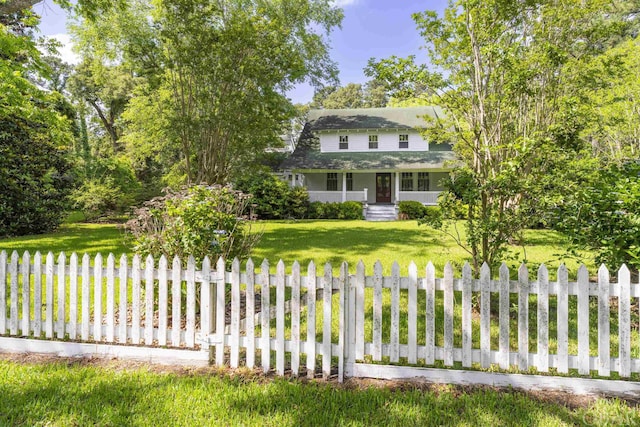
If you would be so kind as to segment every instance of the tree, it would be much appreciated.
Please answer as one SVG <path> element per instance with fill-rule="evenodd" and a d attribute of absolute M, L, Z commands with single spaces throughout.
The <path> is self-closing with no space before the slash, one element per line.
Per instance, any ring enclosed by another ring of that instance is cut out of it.
<path fill-rule="evenodd" d="M 278 2 L 230 0 L 225 1 L 197 0 L 183 0 L 174 2 L 156 1 L 153 15 L 163 55 L 164 72 L 160 89 L 162 96 L 151 93 L 150 97 L 164 103 L 163 110 L 168 121 L 167 138 L 178 143 L 182 154 L 183 167 L 188 182 L 223 183 L 272 143 L 278 141 L 284 125 L 295 114 L 295 110 L 283 93 L 294 84 L 308 79 L 314 86 L 336 74 L 335 65 L 329 60 L 327 43 L 319 31 L 328 31 L 340 23 L 343 14 L 327 0 L 301 0 Z"/>
<path fill-rule="evenodd" d="M 414 64 L 412 58 L 405 60 L 396 58 L 369 65 L 378 79 L 388 82 L 401 96 L 415 96 L 418 85 L 426 91 L 425 97 L 432 103 L 443 107 L 447 115 L 429 123 L 427 134 L 431 140 L 455 142 L 454 148 L 462 164 L 451 177 L 448 188 L 440 204 L 446 218 L 452 219 L 461 207 L 465 211 L 466 238 L 454 230 L 453 234 L 470 254 L 477 272 L 483 261 L 492 264 L 498 261 L 508 242 L 519 237 L 522 230 L 538 217 L 542 201 L 561 189 L 552 177 L 562 162 L 583 155 L 584 142 L 580 137 L 589 119 L 589 112 L 583 106 L 587 91 L 599 84 L 584 73 L 587 65 L 615 43 L 627 37 L 630 24 L 628 3 L 595 0 L 562 2 L 540 0 L 527 2 L 496 0 L 483 2 L 460 0 L 450 5 L 441 17 L 430 11 L 413 15 L 426 42 L 432 71 Z M 394 79 L 394 73 L 404 64 L 410 77 L 406 86 Z"/>
<path fill-rule="evenodd" d="M 320 89 L 315 93 L 311 104 L 311 108 L 340 109 L 370 108 L 385 107 L 387 103 L 387 94 L 383 84 L 376 80 L 371 80 L 366 85 L 350 83 L 343 87 L 329 86 Z"/>
<path fill-rule="evenodd" d="M 48 232 L 61 224 L 67 205 L 67 194 L 72 183 L 70 171 L 71 165 L 66 156 L 67 149 L 72 145 L 73 137 L 68 119 L 61 112 L 60 96 L 56 92 L 48 93 L 38 88 L 31 79 L 46 73 L 46 66 L 41 59 L 31 31 L 37 25 L 38 19 L 29 12 L 17 12 L 12 15 L 3 15 L 0 20 L 0 90 L 0 236 Z"/>

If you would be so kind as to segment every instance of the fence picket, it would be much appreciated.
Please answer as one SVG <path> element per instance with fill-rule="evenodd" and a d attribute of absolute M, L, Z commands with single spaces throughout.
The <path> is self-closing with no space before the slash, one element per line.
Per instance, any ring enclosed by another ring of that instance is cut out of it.
<path fill-rule="evenodd" d="M 225 344 L 224 340 L 225 330 L 225 317 L 226 311 L 225 300 L 226 292 L 225 261 L 221 256 L 217 262 L 216 269 L 218 273 L 218 278 L 216 282 L 216 338 L 218 342 L 215 349 L 216 355 L 216 359 L 215 361 L 217 366 L 223 366 L 224 362 L 224 352 Z"/>
<path fill-rule="evenodd" d="M 285 267 L 284 263 L 281 259 L 277 264 L 276 283 L 276 349 L 276 370 L 277 374 L 282 375 L 284 374 L 285 364 Z"/>
<path fill-rule="evenodd" d="M 338 382 L 342 383 L 344 379 L 345 352 L 348 347 L 347 340 L 348 331 L 346 328 L 348 321 L 347 317 L 348 303 L 348 297 L 347 293 L 348 285 L 348 264 L 344 261 L 341 266 L 338 284 L 339 300 L 339 316 L 338 320 L 339 324 L 338 331 Z"/>
<path fill-rule="evenodd" d="M 392 266 L 391 289 L 391 314 L 390 347 L 390 360 L 393 364 L 399 361 L 399 333 L 400 325 L 399 321 L 400 303 L 400 269 L 398 263 L 394 262 Z"/>
<path fill-rule="evenodd" d="M 619 362 L 619 373 L 621 377 L 628 378 L 631 373 L 631 338 L 630 313 L 631 309 L 630 304 L 630 271 L 624 263 L 618 272 L 618 283 L 620 288 L 618 314 L 618 322 Z"/>
<path fill-rule="evenodd" d="M 153 342 L 153 336 L 154 328 L 153 323 L 154 311 L 154 271 L 155 267 L 154 258 L 150 255 L 148 255 L 145 261 L 145 310 L 144 333 L 144 339 L 145 345 L 151 345 Z"/>
<path fill-rule="evenodd" d="M 373 349 L 372 356 L 374 361 L 378 361 L 382 360 L 382 283 L 383 285 L 382 266 L 379 260 L 374 264 L 374 289 L 373 312 Z"/>
<path fill-rule="evenodd" d="M 557 340 L 558 372 L 563 373 L 568 373 L 568 328 L 569 322 L 568 311 L 568 272 L 566 267 L 563 263 L 558 269 L 557 278 L 558 282 L 557 299 Z"/>
<path fill-rule="evenodd" d="M 131 338 L 132 344 L 136 345 L 140 344 L 141 314 L 140 309 L 141 311 L 141 262 L 139 254 L 135 254 L 132 261 L 132 310 L 131 308 L 132 316 L 132 323 Z"/>
<path fill-rule="evenodd" d="M 589 320 L 589 274 L 585 265 L 581 265 L 578 270 L 577 279 L 578 283 L 578 372 L 582 375 L 588 375 L 590 372 L 590 353 Z"/>
<path fill-rule="evenodd" d="M 127 321 L 128 277 L 128 265 L 127 256 L 123 254 L 120 259 L 119 268 L 119 325 L 118 342 L 124 345 L 127 341 L 127 327 L 128 321 Z"/>
<path fill-rule="evenodd" d="M 106 294 L 107 298 L 106 311 L 106 341 L 110 343 L 115 342 L 115 257 L 111 252 L 107 259 L 107 279 L 106 283 L 107 289 Z"/>
<path fill-rule="evenodd" d="M 529 325 L 528 316 L 529 318 L 529 281 L 528 270 L 525 264 L 523 262 L 518 271 L 518 281 L 519 285 L 518 302 L 518 368 L 522 371 L 527 370 L 529 366 L 528 355 Z"/>
<path fill-rule="evenodd" d="M 315 375 L 316 355 L 316 300 L 317 280 L 315 263 L 311 261 L 308 266 L 307 275 L 307 340 L 306 344 L 307 368 L 307 376 L 312 379 Z"/>
<path fill-rule="evenodd" d="M 331 371 L 332 323 L 332 285 L 333 279 L 332 272 L 332 268 L 330 264 L 326 263 L 324 268 L 323 291 L 323 327 L 322 350 L 322 374 L 325 381 L 330 375 Z"/>
<path fill-rule="evenodd" d="M 265 258 L 261 266 L 261 281 L 262 285 L 261 290 L 261 332 L 262 336 L 261 349 L 261 359 L 263 372 L 266 373 L 270 370 L 270 282 L 269 263 Z"/>
<path fill-rule="evenodd" d="M 610 324 L 609 281 L 609 272 L 605 266 L 602 264 L 598 271 L 598 375 L 603 376 L 610 376 Z"/>
<path fill-rule="evenodd" d="M 471 268 L 468 262 L 466 262 L 463 267 L 462 272 L 462 367 L 471 367 L 472 363 L 472 273 Z"/>
<path fill-rule="evenodd" d="M 255 322 L 256 314 L 256 302 L 255 267 L 251 258 L 250 257 L 246 264 L 247 280 L 247 298 L 245 320 L 245 334 L 247 338 L 247 348 L 246 352 L 247 356 L 247 368 L 252 369 L 256 363 L 256 326 Z"/>
<path fill-rule="evenodd" d="M 203 351 L 209 352 L 209 338 L 213 330 L 212 326 L 215 313 L 215 301 L 212 300 L 213 293 L 211 289 L 211 263 L 209 257 L 206 255 L 202 262 L 202 275 L 200 309 L 200 327 L 201 349 Z M 162 306 L 162 302 L 158 303 Z M 166 306 L 166 301 L 164 305 Z"/>
<path fill-rule="evenodd" d="M 46 275 L 46 294 L 45 296 L 46 300 L 45 323 L 45 337 L 52 340 L 54 332 L 54 316 L 53 312 L 54 308 L 54 256 L 52 252 L 48 252 L 46 259 L 45 269 Z"/>
<path fill-rule="evenodd" d="M 425 313 L 426 344 L 425 359 L 425 364 L 430 365 L 434 364 L 435 358 L 435 268 L 431 261 L 429 261 L 425 271 L 426 284 Z"/>
<path fill-rule="evenodd" d="M 445 366 L 453 366 L 454 361 L 453 348 L 453 342 L 454 338 L 453 331 L 454 309 L 453 275 L 453 268 L 450 262 L 447 262 L 444 269 L 444 362 Z"/>
<path fill-rule="evenodd" d="M 509 368 L 510 364 L 510 275 L 507 265 L 503 262 L 499 269 L 499 364 L 500 368 L 505 370 Z"/>
<path fill-rule="evenodd" d="M 172 317 L 171 345 L 179 348 L 181 341 L 181 302 L 182 298 L 181 263 L 180 259 L 175 255 L 172 262 L 172 304 L 171 302 Z"/>
<path fill-rule="evenodd" d="M 491 365 L 490 332 L 490 292 L 491 286 L 490 267 L 486 262 L 481 266 L 480 279 L 480 287 L 481 291 L 480 296 L 480 307 L 481 311 L 480 326 L 480 333 L 481 367 L 487 369 Z"/>
<path fill-rule="evenodd" d="M 300 358 L 300 265 L 296 260 L 292 265 L 291 288 L 291 369 L 293 377 L 297 377 L 299 372 Z"/>
<path fill-rule="evenodd" d="M 102 288 L 103 266 L 103 261 L 102 256 L 99 252 L 95 257 L 94 264 L 94 328 L 93 337 L 94 341 L 102 341 Z"/>
<path fill-rule="evenodd" d="M 544 372 L 548 372 L 549 368 L 549 300 L 548 296 L 549 292 L 549 284 L 548 271 L 545 265 L 541 264 L 538 270 L 538 286 L 537 309 L 537 359 L 536 364 L 539 371 Z"/>
<path fill-rule="evenodd" d="M 19 321 L 18 316 L 19 288 L 18 289 L 19 261 L 19 256 L 17 251 L 13 251 L 9 268 L 10 278 L 10 320 L 9 324 L 10 334 L 14 336 L 18 334 Z"/>
<path fill-rule="evenodd" d="M 6 334 L 7 328 L 6 307 L 7 297 L 6 299 L 7 279 L 7 254 L 5 250 L 1 250 L 0 253 L 0 335 Z"/>
<path fill-rule="evenodd" d="M 30 255 L 28 251 L 25 251 L 23 255 L 21 267 L 22 283 L 22 321 L 21 330 L 22 336 L 30 336 L 30 320 L 31 316 L 30 309 L 31 302 L 30 293 Z"/>
<path fill-rule="evenodd" d="M 237 368 L 239 365 L 239 358 L 240 322 L 240 262 L 236 257 L 232 263 L 231 272 L 231 303 L 230 334 L 230 364 L 231 368 Z M 284 373 L 284 368 L 282 374 Z"/>
<path fill-rule="evenodd" d="M 186 288 L 187 292 L 186 305 L 186 320 L 185 341 L 185 345 L 190 348 L 195 347 L 196 301 L 195 268 L 195 258 L 190 255 L 187 261 Z"/>
<path fill-rule="evenodd" d="M 165 255 L 161 255 L 158 265 L 158 345 L 163 346 L 167 346 L 168 312 L 168 262 Z M 205 269 L 205 264 L 203 261 L 203 273 L 208 279 L 208 270 Z M 202 302 L 205 301 L 203 296 Z M 205 318 L 203 314 L 203 321 Z M 203 289 L 205 288 L 203 284 Z"/>
<path fill-rule="evenodd" d="M 69 317 L 69 328 L 68 333 L 70 341 L 77 339 L 78 333 L 78 256 L 74 251 L 70 256 L 69 267 Z M 36 312 L 34 317 L 38 317 L 39 305 L 40 304 L 34 303 L 34 308 Z M 39 280 L 36 278 L 34 282 L 35 290 L 37 292 Z M 35 333 L 35 328 L 38 323 L 36 320 L 36 325 L 34 325 L 34 336 L 38 337 L 39 331 Z M 39 272 L 35 272 L 35 264 L 34 269 L 35 276 L 39 276 Z"/>
<path fill-rule="evenodd" d="M 365 337 L 364 333 L 365 315 L 364 309 L 365 303 L 365 267 L 364 263 L 361 259 L 356 266 L 356 280 L 355 284 L 356 288 L 355 306 L 356 314 L 355 337 L 356 341 L 355 346 L 355 357 L 358 361 L 364 359 L 365 349 Z"/>
<path fill-rule="evenodd" d="M 408 311 L 407 315 L 408 325 L 408 363 L 413 364 L 417 363 L 417 265 L 412 261 L 409 266 L 408 275 L 409 273 L 408 296 Z"/>
<path fill-rule="evenodd" d="M 82 260 L 82 299 L 81 303 L 82 307 L 81 339 L 88 342 L 90 334 L 90 260 L 89 255 L 85 253 Z M 47 323 L 49 318 L 48 307 L 48 295 L 47 298 L 47 313 L 45 319 Z M 49 292 L 48 275 L 47 275 L 47 296 Z M 47 258 L 47 264 L 48 262 L 48 256 Z M 48 273 L 48 267 L 46 269 Z"/>
<path fill-rule="evenodd" d="M 34 257 L 34 266 L 33 270 L 34 280 L 34 338 L 40 338 L 42 331 L 42 311 L 43 307 L 42 290 L 42 255 L 38 250 Z M 3 312 L 0 315 L 4 314 L 4 308 L 5 306 L 2 302 L 0 297 L 0 306 Z M 75 280 L 77 281 L 77 255 L 76 258 Z M 4 283 L 0 275 L 0 283 L 4 288 Z M 76 304 L 77 302 L 77 283 L 76 284 Z M 75 339 L 77 336 L 77 329 L 76 334 L 70 339 Z M 0 325 L 0 333 L 3 333 L 2 327 Z M 76 308 L 76 322 L 77 320 L 77 306 Z"/>
<path fill-rule="evenodd" d="M 249 369 L 253 369 L 255 364 L 255 281 L 255 267 L 252 259 L 250 257 L 246 264 L 246 303 L 245 326 L 245 334 L 247 339 L 246 352 L 246 365 Z"/>
<path fill-rule="evenodd" d="M 63 339 L 65 335 L 65 319 L 66 309 L 65 305 L 66 291 L 66 278 L 65 273 L 66 257 L 63 251 L 59 254 L 57 266 L 58 267 L 57 296 L 57 336 L 59 339 Z"/>

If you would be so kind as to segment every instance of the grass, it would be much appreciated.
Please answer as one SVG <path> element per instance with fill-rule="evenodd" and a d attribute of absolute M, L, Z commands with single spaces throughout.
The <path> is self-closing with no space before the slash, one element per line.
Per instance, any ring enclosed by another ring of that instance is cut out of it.
<path fill-rule="evenodd" d="M 270 261 L 273 272 L 279 259 L 283 259 L 290 273 L 292 263 L 297 260 L 305 270 L 309 262 L 313 260 L 321 271 L 324 263 L 331 263 L 337 273 L 342 262 L 347 261 L 353 270 L 361 259 L 367 267 L 367 274 L 373 274 L 373 264 L 379 260 L 383 265 L 384 274 L 390 274 L 392 262 L 397 261 L 401 268 L 401 274 L 405 274 L 411 261 L 415 262 L 421 270 L 431 260 L 440 273 L 447 261 L 451 261 L 458 272 L 469 255 L 449 237 L 424 226 L 418 226 L 416 221 L 377 222 L 329 220 L 309 220 L 305 221 L 267 221 L 258 223 L 256 229 L 263 231 L 262 239 L 252 253 L 253 260 L 259 265 L 264 258 Z M 7 250 L 52 252 L 56 255 L 63 250 L 68 255 L 75 251 L 80 255 L 85 252 L 94 255 L 100 252 L 105 256 L 111 252 L 118 258 L 120 254 L 132 252 L 126 243 L 123 230 L 118 225 L 104 224 L 71 223 L 62 225 L 56 233 L 5 239 L 0 239 L 0 250 Z M 534 230 L 524 233 L 529 244 L 526 249 L 526 257 L 521 247 L 510 246 L 509 263 L 512 270 L 525 258 L 530 264 L 530 271 L 534 272 L 537 265 L 544 262 L 552 269 L 560 265 L 559 254 L 563 254 L 565 241 L 561 234 L 547 230 Z M 574 275 L 577 270 L 578 262 L 574 259 L 562 259 Z M 589 257 L 585 256 L 583 260 L 593 272 L 595 267 Z"/>
<path fill-rule="evenodd" d="M 533 395 L 511 390 L 501 391 L 488 388 L 461 388 L 449 386 L 421 386 L 409 383 L 398 386 L 373 387 L 372 383 L 352 382 L 342 386 L 331 383 L 281 378 L 270 379 L 248 372 L 231 375 L 212 369 L 196 371 L 151 371 L 149 367 L 127 368 L 114 364 L 98 365 L 67 361 L 19 363 L 13 360 L 0 359 L 0 425 L 22 426 L 113 425 L 147 426 L 166 425 L 257 425 L 264 426 L 343 425 L 357 426 L 372 425 L 456 425 L 460 426 L 497 425 L 561 426 L 566 425 L 640 425 L 640 411 L 625 402 L 615 399 L 579 399 L 566 395 Z M 573 404 L 562 404 L 563 398 Z"/>

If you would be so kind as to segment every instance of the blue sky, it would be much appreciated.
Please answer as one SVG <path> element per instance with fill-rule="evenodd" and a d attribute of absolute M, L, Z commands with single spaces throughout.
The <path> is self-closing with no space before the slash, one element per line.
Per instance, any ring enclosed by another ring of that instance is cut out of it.
<path fill-rule="evenodd" d="M 350 83 L 364 83 L 367 79 L 363 71 L 370 57 L 381 59 L 392 55 L 403 56 L 414 54 L 423 62 L 425 53 L 420 48 L 423 43 L 411 17 L 412 13 L 430 9 L 441 12 L 446 5 L 446 0 L 429 0 L 425 1 L 409 0 L 335 0 L 344 9 L 344 18 L 341 29 L 334 30 L 330 37 L 332 59 L 338 64 L 340 72 L 340 80 L 343 85 Z M 50 0 L 46 0 L 33 8 L 42 16 L 40 30 L 43 35 L 54 36 L 65 44 L 70 41 L 66 32 L 66 15 Z M 288 94 L 294 102 L 305 103 L 310 101 L 313 95 L 313 89 L 307 85 L 302 85 Z M 71 54 L 69 46 L 62 50 L 63 57 L 69 58 Z"/>

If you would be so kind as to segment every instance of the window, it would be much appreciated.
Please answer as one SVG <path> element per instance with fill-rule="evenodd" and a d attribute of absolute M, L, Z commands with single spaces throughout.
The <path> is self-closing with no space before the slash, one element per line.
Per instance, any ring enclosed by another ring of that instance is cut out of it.
<path fill-rule="evenodd" d="M 420 191 L 429 191 L 429 173 L 427 172 L 418 172 L 417 185 L 417 190 Z"/>
<path fill-rule="evenodd" d="M 407 134 L 400 134 L 399 137 L 399 147 L 400 149 L 404 149 L 409 148 L 409 135 Z"/>
<path fill-rule="evenodd" d="M 413 191 L 413 173 L 411 172 L 402 172 L 401 179 L 401 191 Z"/>
<path fill-rule="evenodd" d="M 337 173 L 327 173 L 327 191 L 337 191 L 338 187 L 338 178 Z"/>
<path fill-rule="evenodd" d="M 348 149 L 348 135 L 340 135 L 339 138 L 339 149 Z"/>
<path fill-rule="evenodd" d="M 369 149 L 378 149 L 378 135 L 369 135 Z"/>
<path fill-rule="evenodd" d="M 346 191 L 353 191 L 353 174 L 351 173 L 346 173 Z"/>

